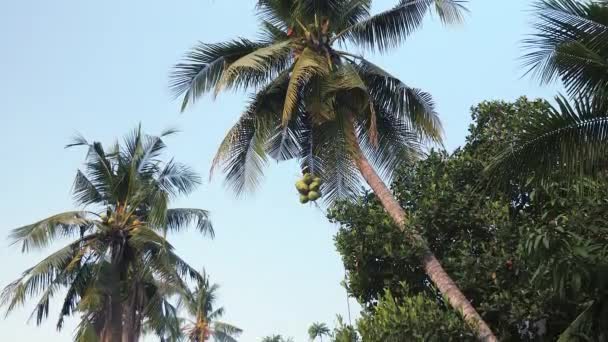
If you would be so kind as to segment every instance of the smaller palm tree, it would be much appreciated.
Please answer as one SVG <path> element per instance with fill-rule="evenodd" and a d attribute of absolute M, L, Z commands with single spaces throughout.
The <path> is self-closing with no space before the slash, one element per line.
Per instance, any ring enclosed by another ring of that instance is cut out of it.
<path fill-rule="evenodd" d="M 293 338 L 286 338 L 281 335 L 273 335 L 265 337 L 260 341 L 263 342 L 294 342 Z"/>
<path fill-rule="evenodd" d="M 198 282 L 194 290 L 190 293 L 184 295 L 181 299 L 182 304 L 191 318 L 184 321 L 182 329 L 188 342 L 202 342 L 207 341 L 212 337 L 215 341 L 230 342 L 237 342 L 236 338 L 242 333 L 241 329 L 233 325 L 218 320 L 224 315 L 224 307 L 215 308 L 219 286 L 209 282 L 209 278 L 203 271 L 202 278 Z"/>
<path fill-rule="evenodd" d="M 309 326 L 308 332 L 310 339 L 314 341 L 315 339 L 319 338 L 321 342 L 323 341 L 323 336 L 329 336 L 330 334 L 330 330 L 325 323 L 314 322 L 310 327 Z"/>
<path fill-rule="evenodd" d="M 159 281 L 166 285 L 181 287 L 185 278 L 200 279 L 198 272 L 176 254 L 175 249 L 165 238 L 168 231 L 180 231 L 192 224 L 201 232 L 213 236 L 213 230 L 206 210 L 186 208 L 168 208 L 172 198 L 192 192 L 200 182 L 199 177 L 188 167 L 172 160 L 167 162 L 161 159 L 166 146 L 161 138 L 173 132 L 168 130 L 159 137 L 144 135 L 139 128 L 125 138 L 124 144 L 117 144 L 108 150 L 99 142 L 90 143 L 80 136 L 71 146 L 87 146 L 88 150 L 84 171 L 77 171 L 73 192 L 76 202 L 84 208 L 57 214 L 43 220 L 13 230 L 9 236 L 14 244 L 22 244 L 22 252 L 43 249 L 59 239 L 73 238 L 70 243 L 53 253 L 31 268 L 25 270 L 19 278 L 4 288 L 0 296 L 0 305 L 4 305 L 8 313 L 21 306 L 30 298 L 39 297 L 33 314 L 38 325 L 49 315 L 51 299 L 64 295 L 57 324 L 58 329 L 63 328 L 65 317 L 78 315 L 82 317 L 75 336 L 76 341 L 137 341 L 144 321 L 154 319 L 160 313 L 152 306 L 167 308 L 167 303 L 154 289 Z"/>

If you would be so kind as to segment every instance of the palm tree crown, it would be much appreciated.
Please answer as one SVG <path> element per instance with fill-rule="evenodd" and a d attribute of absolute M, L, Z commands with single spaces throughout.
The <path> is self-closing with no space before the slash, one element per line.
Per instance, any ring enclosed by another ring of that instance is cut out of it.
<path fill-rule="evenodd" d="M 188 341 L 195 342 L 203 342 L 212 338 L 216 341 L 229 342 L 235 342 L 237 337 L 241 334 L 242 330 L 230 324 L 219 321 L 225 312 L 223 307 L 216 307 L 217 296 L 217 292 L 219 288 L 218 284 L 211 284 L 208 277 L 203 272 L 203 277 L 198 281 L 193 292 L 186 294 L 182 299 L 186 310 L 192 319 L 187 321 L 183 328 Z"/>
<path fill-rule="evenodd" d="M 261 40 L 253 41 L 242 38 L 222 43 L 198 45 L 187 54 L 183 62 L 177 65 L 172 73 L 171 86 L 177 97 L 183 95 L 182 110 L 206 92 L 217 93 L 224 89 L 254 89 L 254 94 L 247 109 L 223 140 L 212 167 L 223 166 L 228 183 L 238 193 L 255 188 L 262 173 L 262 168 L 269 156 L 277 160 L 298 159 L 304 169 L 320 176 L 323 180 L 327 200 L 350 196 L 360 188 L 358 174 L 353 159 L 360 146 L 375 166 L 388 175 L 399 162 L 416 155 L 421 138 L 439 141 L 442 133 L 430 94 L 410 87 L 386 71 L 361 56 L 338 49 L 353 46 L 372 51 L 383 52 L 400 45 L 410 34 L 420 27 L 426 14 L 434 10 L 445 23 L 460 22 L 463 9 L 460 0 L 401 0 L 392 8 L 374 15 L 370 14 L 371 0 L 259 0 L 256 5 L 261 27 Z"/>
<path fill-rule="evenodd" d="M 330 334 L 330 330 L 325 323 L 314 322 L 309 328 L 308 331 L 309 336 L 311 340 L 316 340 L 314 339 L 319 338 L 322 340 L 323 336 L 329 336 Z"/>
<path fill-rule="evenodd" d="M 169 201 L 177 196 L 190 193 L 200 181 L 197 175 L 186 166 L 172 161 L 164 162 L 159 158 L 166 147 L 161 137 L 174 132 L 168 131 L 159 137 L 147 136 L 137 129 L 125 138 L 124 144 L 116 144 L 107 151 L 99 142 L 90 143 L 80 136 L 70 146 L 88 146 L 88 151 L 84 171 L 77 171 L 73 192 L 76 203 L 87 209 L 57 214 L 33 224 L 14 229 L 10 236 L 14 244 L 21 243 L 23 252 L 46 247 L 58 238 L 75 237 L 74 241 L 24 272 L 21 277 L 6 287 L 2 293 L 2 304 L 7 306 L 7 313 L 23 304 L 28 297 L 40 296 L 33 315 L 38 323 L 48 316 L 50 299 L 61 289 L 66 290 L 57 325 L 60 330 L 65 317 L 78 312 L 83 316 L 76 336 L 76 340 L 86 340 L 88 336 L 99 336 L 103 341 L 118 340 L 122 334 L 123 341 L 133 341 L 137 339 L 143 321 L 160 314 L 153 309 L 163 307 L 166 303 L 155 289 L 162 284 L 183 287 L 183 276 L 197 280 L 201 278 L 200 274 L 179 257 L 165 238 L 166 231 L 179 231 L 192 223 L 203 233 L 213 236 L 213 230 L 206 211 L 199 209 L 168 209 Z"/>

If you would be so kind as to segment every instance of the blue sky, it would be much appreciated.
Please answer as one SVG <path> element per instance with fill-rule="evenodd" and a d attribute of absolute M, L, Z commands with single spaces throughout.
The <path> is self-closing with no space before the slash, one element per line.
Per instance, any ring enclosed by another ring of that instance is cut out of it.
<path fill-rule="evenodd" d="M 167 140 L 170 154 L 195 168 L 207 180 L 210 161 L 222 137 L 241 112 L 247 97 L 242 93 L 221 95 L 215 102 L 206 98 L 186 113 L 178 114 L 179 103 L 172 99 L 167 87 L 169 69 L 196 41 L 215 42 L 239 36 L 255 38 L 256 25 L 253 0 L 95 1 L 69 0 L 58 1 L 22 0 L 0 3 L 0 129 L 0 147 L 2 154 L 0 210 L 0 236 L 7 236 L 10 229 L 73 207 L 70 190 L 75 171 L 83 162 L 85 150 L 62 149 L 75 132 L 108 144 L 142 122 L 145 132 L 156 133 L 167 127 L 178 127 L 184 132 Z M 332 239 L 336 229 L 318 208 L 300 205 L 292 187 L 299 173 L 295 164 L 270 164 L 260 192 L 238 200 L 222 186 L 221 176 L 203 184 L 197 192 L 174 205 L 210 209 L 218 237 L 212 241 L 191 232 L 172 237 L 180 254 L 192 264 L 206 269 L 221 286 L 220 301 L 227 310 L 225 320 L 244 328 L 243 341 L 255 341 L 267 334 L 280 333 L 306 342 L 306 329 L 313 320 L 333 324 L 336 313 L 346 316 L 345 292 L 339 285 L 344 273 Z M 436 20 L 431 20 L 401 48 L 382 56 L 366 55 L 409 84 L 433 93 L 445 128 L 447 148 L 452 149 L 463 143 L 470 122 L 469 107 L 485 99 L 514 99 L 520 96 L 552 98 L 557 87 L 540 87 L 533 80 L 520 78 L 522 71 L 516 58 L 521 54 L 519 42 L 529 30 L 530 0 L 473 0 L 464 26 L 446 29 Z M 2 339 L 65 341 L 72 336 L 74 321 L 59 334 L 54 329 L 54 317 L 60 308 L 52 307 L 49 322 L 38 328 L 26 323 L 33 304 L 0 321 Z M 6 242 L 0 244 L 0 257 L 3 262 L 0 286 L 4 286 L 41 257 L 44 252 L 24 255 Z M 374 4 L 376 10 L 389 7 L 397 0 L 378 0 Z"/>

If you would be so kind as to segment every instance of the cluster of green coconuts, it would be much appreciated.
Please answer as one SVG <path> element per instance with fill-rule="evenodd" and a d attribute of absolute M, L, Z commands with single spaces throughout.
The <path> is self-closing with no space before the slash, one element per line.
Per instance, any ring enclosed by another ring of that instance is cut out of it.
<path fill-rule="evenodd" d="M 296 188 L 300 194 L 300 201 L 303 205 L 311 201 L 313 202 L 319 199 L 322 195 L 320 188 L 322 184 L 322 180 L 320 178 L 313 175 L 309 173 L 305 173 L 302 178 L 295 183 Z"/>

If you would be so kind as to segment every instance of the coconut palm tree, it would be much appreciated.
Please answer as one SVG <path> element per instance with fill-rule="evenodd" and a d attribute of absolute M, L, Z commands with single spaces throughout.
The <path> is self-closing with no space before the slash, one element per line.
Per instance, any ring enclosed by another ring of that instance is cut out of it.
<path fill-rule="evenodd" d="M 281 335 L 270 335 L 272 336 L 267 336 L 262 339 L 261 342 L 292 342 L 294 341 L 293 338 L 286 338 Z"/>
<path fill-rule="evenodd" d="M 182 298 L 183 305 L 191 319 L 186 319 L 182 329 L 187 340 L 191 342 L 203 342 L 207 341 L 212 337 L 214 341 L 231 342 L 235 342 L 237 337 L 242 333 L 242 330 L 233 325 L 218 320 L 224 315 L 224 307 L 216 307 L 217 296 L 217 292 L 220 287 L 216 284 L 211 284 L 207 275 L 203 271 L 203 276 L 198 281 L 194 290 L 190 293 L 185 294 Z"/>
<path fill-rule="evenodd" d="M 325 323 L 314 322 L 309 328 L 308 331 L 309 336 L 311 340 L 316 340 L 314 339 L 319 338 L 322 342 L 323 338 L 323 336 L 330 336 L 330 330 Z"/>
<path fill-rule="evenodd" d="M 117 143 L 107 151 L 100 142 L 90 143 L 80 136 L 70 146 L 87 146 L 88 150 L 84 171 L 77 171 L 73 191 L 74 199 L 83 209 L 60 213 L 32 224 L 14 229 L 9 236 L 14 244 L 21 244 L 23 252 L 42 249 L 61 238 L 75 238 L 68 245 L 53 253 L 31 268 L 27 269 L 17 280 L 5 287 L 2 293 L 2 304 L 7 306 L 7 313 L 22 305 L 28 298 L 39 297 L 33 315 L 39 325 L 48 315 L 50 300 L 63 289 L 65 293 L 57 325 L 58 329 L 62 328 L 65 317 L 79 313 L 82 319 L 76 335 L 77 340 L 84 341 L 94 337 L 100 341 L 137 341 L 142 322 L 159 314 L 150 305 L 162 300 L 148 284 L 162 283 L 180 287 L 184 286 L 182 278 L 200 279 L 201 275 L 178 256 L 165 238 L 167 231 L 178 232 L 193 223 L 200 232 L 213 236 L 213 230 L 206 211 L 200 209 L 168 208 L 171 199 L 192 192 L 201 180 L 189 167 L 171 160 L 165 163 L 160 157 L 166 146 L 161 138 L 174 132 L 168 131 L 158 137 L 143 135 L 138 128 L 126 137 L 122 145 Z"/>
<path fill-rule="evenodd" d="M 417 157 L 422 143 L 441 140 L 441 127 L 430 95 L 405 83 L 360 55 L 343 50 L 348 47 L 357 47 L 370 51 L 386 52 L 398 46 L 420 27 L 428 12 L 435 12 L 444 23 L 461 22 L 464 8 L 460 0 L 401 0 L 392 8 L 374 15 L 370 13 L 372 0 L 258 0 L 257 9 L 261 24 L 261 40 L 255 41 L 242 38 L 222 43 L 196 45 L 172 72 L 171 87 L 177 96 L 183 96 L 182 109 L 193 103 L 203 94 L 228 89 L 254 89 L 250 104 L 221 144 L 214 160 L 212 170 L 219 166 L 225 170 L 227 182 L 238 194 L 257 186 L 269 156 L 277 160 L 299 159 L 303 170 L 320 177 L 324 183 L 322 191 L 327 202 L 354 195 L 360 188 L 360 175 L 369 184 L 397 225 L 403 229 L 409 241 L 420 248 L 421 262 L 430 279 L 456 310 L 463 313 L 465 319 L 477 328 L 480 338 L 495 341 L 492 332 L 441 266 L 420 234 L 406 227 L 407 216 L 380 176 L 389 178 L 398 163 Z"/>
<path fill-rule="evenodd" d="M 514 176 L 535 174 L 538 179 L 544 180 L 557 170 L 565 170 L 569 175 L 581 172 L 592 174 L 605 168 L 608 134 L 608 61 L 608 3 L 603 1 L 544 0 L 536 3 L 535 10 L 537 20 L 535 24 L 536 33 L 524 42 L 530 52 L 524 56 L 525 65 L 529 67 L 528 72 L 546 83 L 558 79 L 562 81 L 572 99 L 570 103 L 564 96 L 556 97 L 557 104 L 550 111 L 531 118 L 514 137 L 513 145 L 505 149 L 487 169 L 492 177 L 505 180 Z"/>

